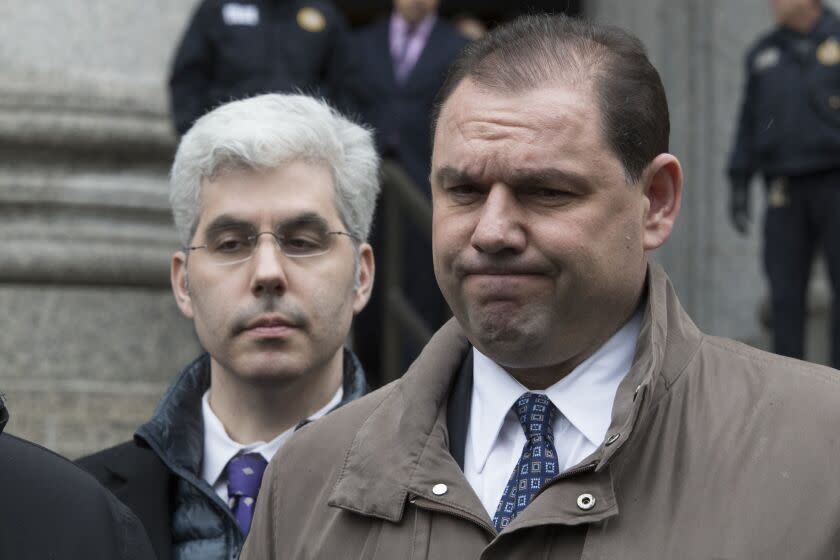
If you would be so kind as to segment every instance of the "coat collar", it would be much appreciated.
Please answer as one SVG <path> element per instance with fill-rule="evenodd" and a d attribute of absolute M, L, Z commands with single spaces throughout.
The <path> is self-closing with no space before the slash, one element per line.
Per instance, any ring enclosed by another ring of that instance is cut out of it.
<path fill-rule="evenodd" d="M 135 439 L 141 444 L 152 448 L 171 469 L 183 476 L 199 475 L 203 451 L 203 420 L 201 410 L 201 399 L 210 386 L 210 356 L 204 353 L 182 371 L 175 382 L 162 398 L 151 420 L 139 428 L 135 434 Z M 343 397 L 337 408 L 366 394 L 368 389 L 364 371 L 358 359 L 353 352 L 345 348 L 343 360 Z M 306 425 L 307 421 L 303 420 L 296 428 Z"/>
<path fill-rule="evenodd" d="M 400 381 L 395 382 L 381 403 L 370 415 L 357 433 L 328 502 L 332 506 L 395 522 L 401 519 L 407 500 L 420 497 L 458 511 L 486 525 L 489 518 L 450 451 L 446 404 L 454 378 L 470 349 L 470 345 L 456 320 L 452 319 L 437 332 Z M 634 430 L 644 412 L 665 395 L 697 350 L 702 336 L 683 310 L 665 273 L 657 264 L 651 263 L 648 268 L 643 320 L 633 365 L 617 391 L 608 438 L 615 433 L 619 436 L 608 446 L 603 445 L 584 462 L 597 463 L 593 481 L 608 494 L 606 509 L 593 514 L 586 522 L 617 513 L 609 470 L 609 460 L 631 436 L 644 437 L 644 430 Z M 555 511 L 534 506 L 509 526 L 511 530 L 546 521 Z M 443 496 L 435 496 L 431 489 L 438 484 L 446 484 L 447 490 Z M 563 485 L 554 485 L 545 491 L 557 494 Z"/>

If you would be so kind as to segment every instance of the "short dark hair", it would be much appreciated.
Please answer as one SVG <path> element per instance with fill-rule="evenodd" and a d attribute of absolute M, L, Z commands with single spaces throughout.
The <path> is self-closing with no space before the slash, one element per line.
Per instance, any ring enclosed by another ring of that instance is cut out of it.
<path fill-rule="evenodd" d="M 562 79 L 565 83 L 589 85 L 597 100 L 602 119 L 604 139 L 624 167 L 629 182 L 637 182 L 646 166 L 659 154 L 668 151 L 670 127 L 666 95 L 659 74 L 650 62 L 641 41 L 623 30 L 561 15 L 524 15 L 497 28 L 478 41 L 467 46 L 451 65 L 445 82 L 437 96 L 432 116 L 432 138 L 443 105 L 462 81 L 467 78 L 484 87 L 505 91 L 518 92 L 557 82 Z"/>

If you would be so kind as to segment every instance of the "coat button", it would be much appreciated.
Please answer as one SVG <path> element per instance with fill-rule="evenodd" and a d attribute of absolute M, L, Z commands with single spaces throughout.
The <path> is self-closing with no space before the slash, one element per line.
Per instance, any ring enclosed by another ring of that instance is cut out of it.
<path fill-rule="evenodd" d="M 440 496 L 444 494 L 448 491 L 448 489 L 447 485 L 440 483 L 433 486 L 432 490 L 433 494 L 437 496 Z"/>
<path fill-rule="evenodd" d="M 580 495 L 577 499 L 577 504 L 580 509 L 584 511 L 588 511 L 594 508 L 596 501 L 594 495 L 587 493 L 585 493 Z"/>
<path fill-rule="evenodd" d="M 609 446 L 616 442 L 619 438 L 620 437 L 620 433 L 613 433 L 606 441 L 606 446 Z"/>

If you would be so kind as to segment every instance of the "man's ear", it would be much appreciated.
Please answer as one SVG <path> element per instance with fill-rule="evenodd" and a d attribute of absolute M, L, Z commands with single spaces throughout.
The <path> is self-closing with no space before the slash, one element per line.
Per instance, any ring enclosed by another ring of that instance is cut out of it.
<path fill-rule="evenodd" d="M 643 220 L 643 244 L 646 251 L 658 248 L 668 239 L 672 231 L 680 211 L 683 180 L 683 173 L 679 162 L 676 157 L 670 154 L 664 153 L 659 155 L 648 165 L 643 174 L 642 185 L 646 202 Z"/>
<path fill-rule="evenodd" d="M 368 243 L 362 243 L 359 248 L 359 261 L 357 277 L 357 285 L 355 291 L 353 306 L 354 315 L 360 313 L 369 300 L 373 286 L 375 271 L 375 263 L 372 248 Z"/>
<path fill-rule="evenodd" d="M 193 318 L 193 310 L 189 286 L 189 282 L 187 268 L 187 255 L 182 251 L 177 251 L 172 257 L 170 271 L 170 277 L 171 285 L 176 302 L 183 315 L 191 319 Z"/>

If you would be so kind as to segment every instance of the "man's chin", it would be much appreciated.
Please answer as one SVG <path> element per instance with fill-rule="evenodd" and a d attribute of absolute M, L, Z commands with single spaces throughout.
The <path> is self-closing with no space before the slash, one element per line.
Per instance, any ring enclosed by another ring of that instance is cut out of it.
<path fill-rule="evenodd" d="M 264 352 L 245 360 L 237 369 L 236 376 L 241 379 L 261 383 L 277 383 L 291 380 L 299 377 L 306 372 L 300 360 L 295 359 L 287 353 L 273 352 Z"/>

